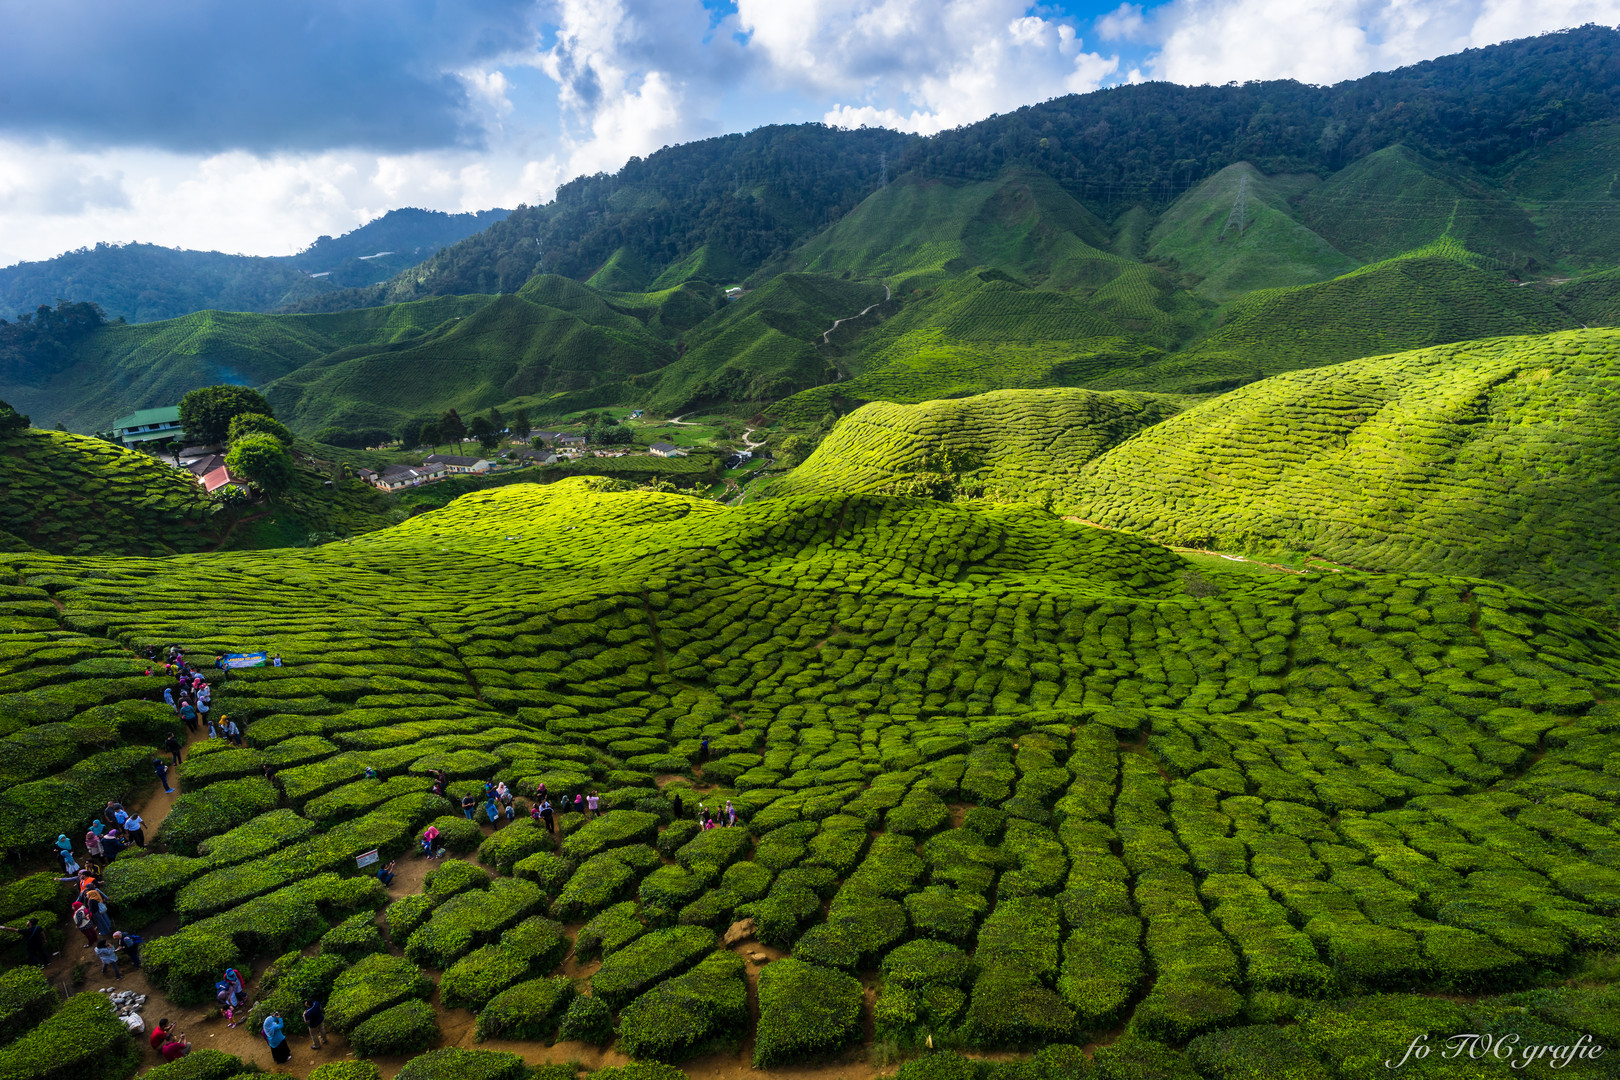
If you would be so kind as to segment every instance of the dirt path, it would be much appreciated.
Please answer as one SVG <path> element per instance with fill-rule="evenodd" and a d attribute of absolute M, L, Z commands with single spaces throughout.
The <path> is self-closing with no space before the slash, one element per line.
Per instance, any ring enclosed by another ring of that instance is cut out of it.
<path fill-rule="evenodd" d="M 830 335 L 837 330 L 841 324 L 863 317 L 872 310 L 891 299 L 892 293 L 889 285 L 885 284 L 885 295 L 884 300 L 870 305 L 854 316 L 838 319 L 832 325 L 824 334 L 822 340 L 823 345 L 830 344 Z"/>

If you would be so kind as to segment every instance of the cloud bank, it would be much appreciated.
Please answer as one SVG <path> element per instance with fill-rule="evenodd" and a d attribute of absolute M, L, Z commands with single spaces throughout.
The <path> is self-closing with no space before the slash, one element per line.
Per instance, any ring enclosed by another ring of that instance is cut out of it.
<path fill-rule="evenodd" d="M 7 41 L 0 73 L 0 266 L 102 241 L 142 241 L 261 254 L 285 254 L 403 204 L 457 211 L 544 202 L 561 182 L 679 142 L 771 123 L 816 120 L 843 126 L 879 125 L 927 134 L 1055 96 L 1148 77 L 1194 84 L 1285 77 L 1323 84 L 1500 40 L 1591 22 L 1620 23 L 1620 0 L 1169 0 L 1159 3 L 999 0 L 460 0 L 142 0 L 0 0 Z"/>

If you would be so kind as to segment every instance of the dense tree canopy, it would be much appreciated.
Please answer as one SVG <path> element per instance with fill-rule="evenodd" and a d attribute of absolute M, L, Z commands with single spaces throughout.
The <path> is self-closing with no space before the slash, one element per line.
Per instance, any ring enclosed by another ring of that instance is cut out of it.
<path fill-rule="evenodd" d="M 250 434 L 233 443 L 226 459 L 226 465 L 232 475 L 251 483 L 272 496 L 285 490 L 293 480 L 295 466 L 286 448 L 278 439 L 266 434 Z"/>
<path fill-rule="evenodd" d="M 230 385 L 217 385 L 195 389 L 186 394 L 179 404 L 180 416 L 188 441 L 198 445 L 208 445 L 225 441 L 230 434 L 231 422 L 239 415 L 252 414 L 270 418 L 273 414 L 272 408 L 262 395 L 251 387 Z"/>

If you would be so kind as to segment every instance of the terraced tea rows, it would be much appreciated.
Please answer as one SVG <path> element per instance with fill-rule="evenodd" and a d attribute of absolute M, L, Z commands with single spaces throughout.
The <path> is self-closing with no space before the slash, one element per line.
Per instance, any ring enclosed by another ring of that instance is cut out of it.
<path fill-rule="evenodd" d="M 1620 929 L 1614 693 L 1620 692 L 1620 639 L 1513 589 L 1437 576 L 1219 577 L 1217 595 L 1189 595 L 1180 558 L 1156 546 L 1019 507 L 975 509 L 885 497 L 792 498 L 734 510 L 669 494 L 601 492 L 578 480 L 475 494 L 395 528 L 322 549 L 140 560 L 15 555 L 4 663 L 14 783 L 0 796 L 0 833 L 25 852 L 82 827 L 108 794 L 127 793 L 169 720 L 129 652 L 150 643 L 278 650 L 289 663 L 217 684 L 217 709 L 248 721 L 247 747 L 197 743 L 179 772 L 185 792 L 158 831 L 169 854 L 121 854 L 108 871 L 118 919 L 178 908 L 184 925 L 146 946 L 146 973 L 174 1002 L 200 1001 L 223 965 L 281 956 L 255 992 L 260 1011 L 326 993 L 330 1019 L 359 1053 L 416 1053 L 436 1038 L 432 979 L 447 1008 L 472 1007 L 486 1038 L 609 1040 L 638 1058 L 669 1059 L 747 1039 L 761 1067 L 841 1050 L 863 1037 L 863 977 L 879 986 L 869 1023 L 898 1047 L 1069 1044 L 1126 1024 L 1095 1066 L 1139 1076 L 1146 1060 L 1225 1077 L 1206 1048 L 1295 1056 L 1318 1074 L 1349 1077 L 1454 1021 L 1569 1040 L 1605 1025 L 1602 988 L 1533 989 L 1615 945 Z M 432 769 L 446 771 L 453 800 L 495 775 L 524 792 L 601 790 L 607 816 L 562 815 L 562 843 L 524 819 L 483 836 L 426 789 Z M 376 879 L 342 877 L 358 852 L 404 853 L 427 822 L 497 876 L 451 859 L 432 871 L 421 894 L 387 901 Z M 741 916 L 790 957 L 760 967 L 716 946 L 716 934 Z M 0 893 L 0 919 L 62 905 L 50 881 L 33 876 Z M 1001 1075 L 1069 1076 L 1086 1067 L 1052 1050 Z M 743 827 L 701 831 L 690 818 L 697 803 L 738 808 Z M 569 950 L 604 962 L 579 983 L 552 974 Z M 1529 993 L 1454 1006 L 1401 992 Z M 908 1077 L 957 1067 L 938 1054 L 906 1067 Z M 54 1047 L 54 1018 L 15 1046 Z M 759 1019 L 745 1007 L 756 970 Z"/>
<path fill-rule="evenodd" d="M 777 491 L 804 495 L 891 490 L 946 497 L 1028 502 L 1174 544 L 1231 551 L 1307 553 L 1376 571 L 1458 573 L 1512 583 L 1611 618 L 1620 607 L 1620 580 L 1612 542 L 1620 515 L 1613 399 L 1620 390 L 1620 331 L 1597 330 L 1464 343 L 1275 376 L 1172 416 L 1172 399 L 1078 390 L 1011 391 L 913 406 L 870 404 L 843 420 L 802 466 L 778 483 Z"/>
<path fill-rule="evenodd" d="M 1620 611 L 1620 587 L 1613 541 L 1620 518 L 1615 400 L 1620 391 L 1620 331 L 1595 330 L 1465 343 L 1274 377 L 1199 405 L 1091 465 L 1069 506 L 1084 517 L 1175 543 L 1236 549 L 1290 548 L 1376 570 L 1458 573 L 1510 582 L 1570 603 Z"/>
<path fill-rule="evenodd" d="M 33 548 L 59 553 L 120 553 L 151 555 L 210 548 L 218 543 L 227 514 L 190 476 L 149 457 L 97 439 L 53 431 L 26 429 L 0 434 L 0 531 L 0 543 L 15 549 Z"/>

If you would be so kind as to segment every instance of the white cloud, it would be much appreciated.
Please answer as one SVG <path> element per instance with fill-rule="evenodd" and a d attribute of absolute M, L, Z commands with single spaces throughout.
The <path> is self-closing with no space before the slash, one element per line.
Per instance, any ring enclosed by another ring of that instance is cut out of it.
<path fill-rule="evenodd" d="M 99 242 L 152 242 L 172 246 L 260 255 L 286 255 L 301 249 L 321 234 L 337 235 L 397 207 L 412 205 L 458 212 L 516 205 L 555 188 L 555 171 L 548 188 L 537 185 L 549 175 L 540 162 L 466 156 L 452 151 L 388 156 L 352 151 L 262 157 L 239 151 L 200 158 L 152 151 L 85 152 L 59 143 L 36 144 L 0 140 L 0 267 L 25 259 L 38 259 Z"/>
<path fill-rule="evenodd" d="M 1118 69 L 1118 59 L 1087 51 L 1070 22 L 1029 14 L 1035 6 L 1020 0 L 779 0 L 738 0 L 736 20 L 751 48 L 770 60 L 772 78 L 812 94 L 835 98 L 824 119 L 841 127 L 873 123 L 926 134 L 1057 95 L 1093 90 Z"/>
<path fill-rule="evenodd" d="M 1106 41 L 1133 41 L 1142 39 L 1148 23 L 1144 17 L 1142 4 L 1122 3 L 1118 8 L 1098 18 L 1096 22 L 1096 27 L 1099 37 Z"/>
<path fill-rule="evenodd" d="M 729 53 L 738 61 L 737 49 L 723 38 L 705 43 L 711 19 L 699 0 L 559 0 L 556 7 L 557 26 L 553 45 L 536 62 L 558 85 L 558 104 L 570 123 L 562 138 L 563 172 L 570 176 L 618 169 L 630 156 L 638 156 L 706 130 L 710 123 L 701 100 L 727 77 L 723 59 Z M 729 74 L 736 75 L 742 64 L 733 64 Z"/>
<path fill-rule="evenodd" d="M 1135 33 L 1155 39 L 1159 49 L 1144 65 L 1153 78 L 1188 84 L 1210 84 L 1272 78 L 1292 78 L 1311 83 L 1331 83 L 1501 41 L 1594 22 L 1612 25 L 1620 21 L 1620 0 L 1173 0 L 1151 12 Z M 1131 4 L 1104 18 L 1113 19 Z"/>

